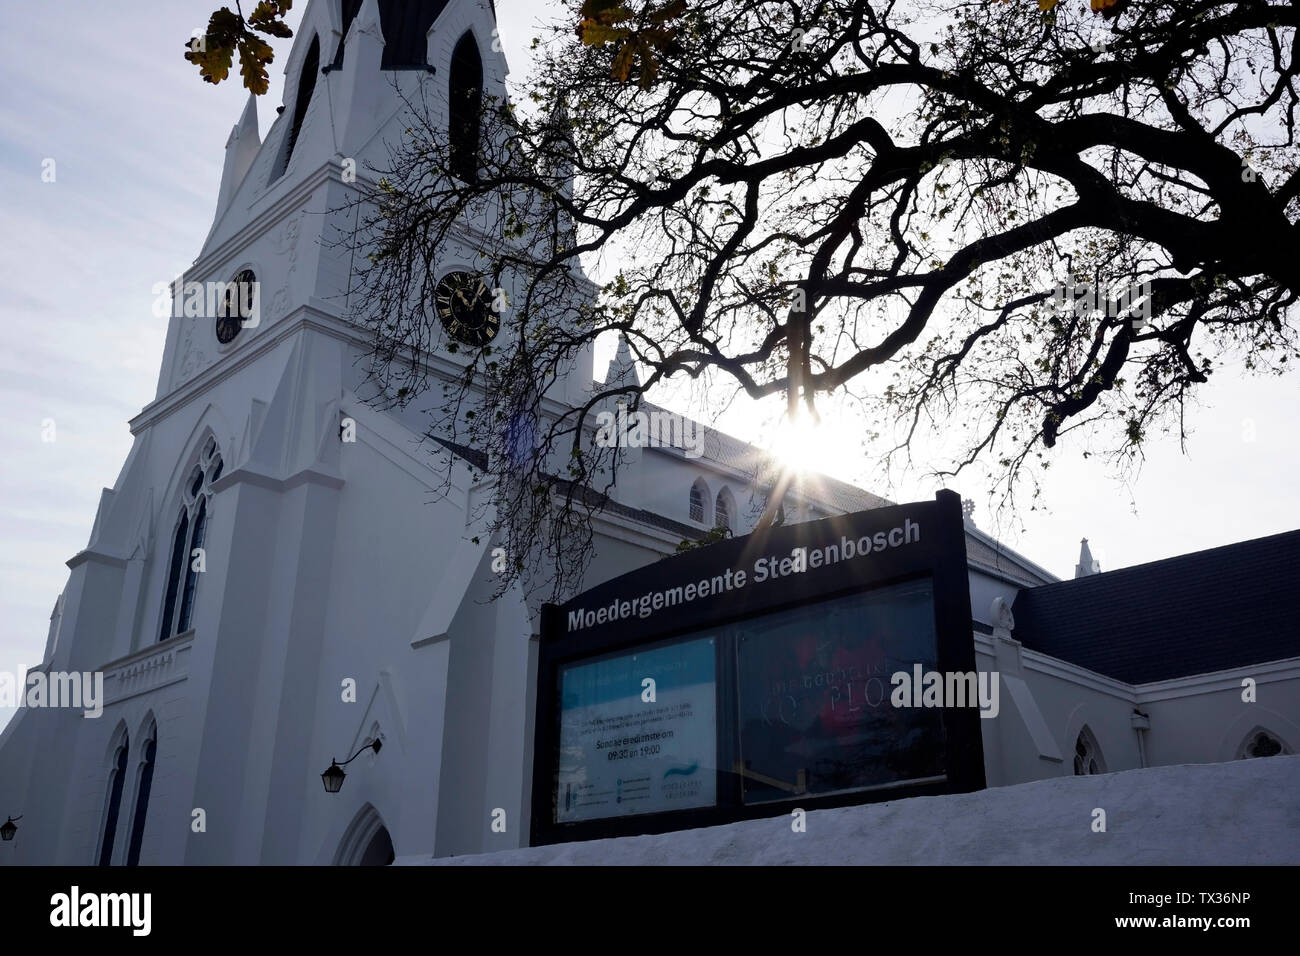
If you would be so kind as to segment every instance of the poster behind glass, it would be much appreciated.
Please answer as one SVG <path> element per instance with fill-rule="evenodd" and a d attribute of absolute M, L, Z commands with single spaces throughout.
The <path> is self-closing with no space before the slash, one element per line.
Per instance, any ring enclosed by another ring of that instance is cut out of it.
<path fill-rule="evenodd" d="M 634 814 L 710 806 L 716 804 L 717 734 L 716 721 L 715 638 L 708 637 L 566 667 L 561 670 L 560 753 L 556 784 L 556 823 Z M 654 700 L 650 702 L 648 680 L 653 680 Z"/>
<path fill-rule="evenodd" d="M 751 804 L 786 799 L 803 794 L 824 795 L 945 777 L 942 710 L 891 706 L 891 675 L 899 670 L 911 673 L 917 662 L 927 671 L 936 669 L 937 651 L 931 581 L 926 579 L 833 600 L 817 607 L 815 613 L 799 608 L 752 620 L 741 625 L 737 640 L 740 765 L 744 803 Z"/>

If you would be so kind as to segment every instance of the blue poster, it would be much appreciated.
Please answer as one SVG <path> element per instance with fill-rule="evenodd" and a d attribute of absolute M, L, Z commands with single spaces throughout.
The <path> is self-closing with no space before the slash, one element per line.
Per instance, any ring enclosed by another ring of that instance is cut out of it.
<path fill-rule="evenodd" d="M 715 805 L 716 799 L 716 691 L 714 638 L 709 637 L 567 667 L 561 671 L 560 751 L 557 785 L 556 823 Z"/>

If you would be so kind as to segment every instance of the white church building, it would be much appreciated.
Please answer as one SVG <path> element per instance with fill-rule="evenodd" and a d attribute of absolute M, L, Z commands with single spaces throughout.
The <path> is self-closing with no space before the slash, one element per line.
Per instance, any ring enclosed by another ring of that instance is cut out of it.
<path fill-rule="evenodd" d="M 528 846 L 540 607 L 517 590 L 493 601 L 492 538 L 479 534 L 484 487 L 473 482 L 473 455 L 434 454 L 417 411 L 379 411 L 363 402 L 363 334 L 347 321 L 348 257 L 325 240 L 332 213 L 348 201 L 345 158 L 363 175 L 406 124 L 394 85 L 445 104 L 454 82 L 504 97 L 507 65 L 493 47 L 494 11 L 487 0 L 310 0 L 287 59 L 284 109 L 263 137 L 252 99 L 230 134 L 211 232 L 183 282 L 256 281 L 262 291 L 257 325 L 173 313 L 154 400 L 130 422 L 134 443 L 113 488 L 104 490 L 88 544 L 68 561 L 69 578 L 54 607 L 40 674 L 103 673 L 102 715 L 71 707 L 22 707 L 0 736 L 0 819 L 14 818 L 18 832 L 0 845 L 0 864 L 372 864 Z M 979 667 L 1002 674 L 1001 716 L 980 722 L 989 787 L 1066 775 L 1284 753 L 1300 748 L 1300 640 L 1295 629 L 1300 531 L 1135 568 L 1099 572 L 1085 553 L 1076 580 L 1061 581 L 966 521 L 973 641 Z M 720 524 L 741 535 L 752 529 L 758 450 L 709 428 L 699 457 L 668 447 L 637 448 L 597 525 L 587 588 L 657 560 Z M 884 506 L 884 499 L 832 479 L 805 478 L 791 495 L 788 522 Z M 628 373 L 625 352 L 604 372 L 588 354 L 556 394 L 576 403 L 598 378 Z M 338 793 L 325 792 L 321 772 L 357 754 Z M 451 377 L 460 367 L 454 353 L 430 354 L 433 373 Z M 439 269 L 475 275 L 471 248 Z M 355 442 L 342 439 L 343 420 L 353 420 Z"/>

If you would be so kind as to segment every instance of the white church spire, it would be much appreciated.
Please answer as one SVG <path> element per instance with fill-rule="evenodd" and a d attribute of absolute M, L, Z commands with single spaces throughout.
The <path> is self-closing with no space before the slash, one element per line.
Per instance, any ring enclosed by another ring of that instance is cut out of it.
<path fill-rule="evenodd" d="M 378 121 L 381 94 L 388 89 L 380 73 L 386 44 L 377 0 L 365 0 L 342 42 L 346 51 L 342 71 L 342 132 L 338 146 L 344 155 L 352 155 L 373 135 Z"/>
<path fill-rule="evenodd" d="M 1093 557 L 1089 547 L 1087 538 L 1083 538 L 1081 542 L 1081 548 L 1079 562 L 1076 567 L 1075 578 L 1096 574 L 1100 572 L 1100 568 L 1099 564 Z"/>
<path fill-rule="evenodd" d="M 237 124 L 233 127 L 225 147 L 225 158 L 218 198 L 216 218 L 220 218 L 251 166 L 261 146 L 256 103 L 257 97 L 250 93 L 243 112 Z"/>
<path fill-rule="evenodd" d="M 605 386 L 632 385 L 640 386 L 640 379 L 627 337 L 624 333 L 620 333 L 616 354 L 609 364 L 604 382 Z"/>

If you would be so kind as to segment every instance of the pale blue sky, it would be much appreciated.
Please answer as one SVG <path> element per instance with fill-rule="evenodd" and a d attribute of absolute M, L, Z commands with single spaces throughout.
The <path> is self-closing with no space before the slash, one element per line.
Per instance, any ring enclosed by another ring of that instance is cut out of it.
<path fill-rule="evenodd" d="M 0 321 L 6 344 L 0 351 L 0 392 L 6 411 L 0 422 L 0 672 L 21 673 L 41 660 L 51 610 L 68 574 L 65 562 L 86 545 L 102 489 L 112 486 L 132 443 L 126 422 L 154 397 L 167 323 L 153 314 L 154 284 L 172 279 L 194 260 L 210 227 L 221 175 L 225 142 L 247 99 L 237 78 L 212 87 L 183 58 L 183 45 L 221 0 L 138 0 L 112 6 L 83 0 L 44 0 L 10 17 L 0 35 Z M 498 2 L 507 58 L 520 64 L 541 4 L 524 0 Z M 280 104 L 289 41 L 278 41 L 270 93 L 259 100 L 259 126 L 265 135 Z M 56 441 L 42 442 L 42 422 L 54 419 Z M 55 182 L 42 182 L 44 160 L 55 160 Z M 300 2 L 289 19 L 296 25 L 306 4 Z"/>
<path fill-rule="evenodd" d="M 212 88 L 181 57 L 183 42 L 217 4 L 201 0 L 135 0 L 124 6 L 82 0 L 46 0 L 10 17 L 0 38 L 0 312 L 6 346 L 0 350 L 0 382 L 5 410 L 0 427 L 0 670 L 20 673 L 40 661 L 51 608 L 68 575 L 65 562 L 87 542 L 102 487 L 112 486 L 131 444 L 126 422 L 153 398 L 167 322 L 151 312 L 154 284 L 171 279 L 194 258 L 211 224 L 226 138 L 246 97 L 235 81 Z M 1155 445 L 1139 479 L 1126 488 L 1110 479 L 1104 463 L 1065 453 L 1053 464 L 1045 502 L 1052 511 L 1020 513 L 1017 527 L 996 526 L 974 482 L 953 485 L 978 501 L 977 522 L 1060 576 L 1072 575 L 1080 537 L 1087 535 L 1105 570 L 1300 527 L 1295 478 L 1300 456 L 1298 380 L 1246 381 L 1225 372 L 1206 390 L 1186 458 L 1171 441 Z M 517 79 L 527 68 L 526 49 L 541 2 L 498 0 L 504 46 Z M 281 96 L 285 43 L 281 42 L 270 94 L 259 103 L 261 130 L 268 130 Z M 934 483 L 920 476 L 877 491 L 899 501 L 932 496 Z M 758 439 L 757 415 L 738 408 L 719 423 L 742 438 Z M 868 463 L 845 459 L 834 469 L 848 480 L 867 472 Z M 49 157 L 57 163 L 55 183 L 42 183 L 42 162 Z M 54 419 L 57 439 L 42 442 L 43 420 Z M 1256 441 L 1243 441 L 1245 419 L 1253 419 Z"/>

